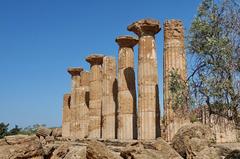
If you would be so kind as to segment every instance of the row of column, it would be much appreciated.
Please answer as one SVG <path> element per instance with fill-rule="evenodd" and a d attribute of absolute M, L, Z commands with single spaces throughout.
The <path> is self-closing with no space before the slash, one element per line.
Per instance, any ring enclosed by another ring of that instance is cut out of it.
<path fill-rule="evenodd" d="M 89 56 L 85 59 L 90 65 L 90 73 L 86 72 L 81 68 L 72 68 L 68 71 L 72 76 L 72 91 L 71 95 L 67 94 L 64 96 L 63 129 L 63 136 L 69 136 L 95 138 L 104 138 L 108 139 L 112 138 L 125 139 L 154 139 L 160 136 L 160 116 L 158 82 L 157 58 L 155 36 L 161 29 L 159 21 L 150 19 L 142 19 L 128 26 L 128 30 L 133 32 L 138 35 L 138 39 L 131 36 L 120 36 L 116 38 L 116 42 L 119 46 L 118 55 L 118 68 L 114 57 L 95 54 Z M 179 51 L 185 51 L 181 43 L 171 37 L 176 37 L 176 35 L 165 37 L 165 45 L 164 50 L 168 57 L 164 57 L 164 71 L 165 75 L 169 73 L 170 68 L 173 67 L 172 60 L 169 54 L 175 54 L 168 50 L 173 46 L 179 47 L 175 50 L 177 55 Z M 138 94 L 136 94 L 134 62 L 134 52 L 133 47 L 138 43 Z M 164 75 L 164 93 L 167 93 L 164 97 L 164 103 L 168 96 L 168 78 Z M 184 77 L 185 61 L 179 63 L 175 61 L 176 67 L 182 68 L 182 73 Z M 165 103 L 164 108 L 168 115 L 169 107 Z M 180 56 L 174 60 L 185 59 L 184 55 Z M 165 22 L 165 30 L 169 24 Z M 67 113 L 71 114 L 69 119 Z M 165 35 L 168 31 L 167 28 Z M 172 34 L 178 34 L 174 32 Z"/>

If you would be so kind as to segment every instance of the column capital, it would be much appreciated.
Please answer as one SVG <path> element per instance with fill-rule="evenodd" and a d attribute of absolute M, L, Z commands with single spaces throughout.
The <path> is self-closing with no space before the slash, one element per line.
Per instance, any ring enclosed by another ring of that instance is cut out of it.
<path fill-rule="evenodd" d="M 124 36 L 118 36 L 115 41 L 117 42 L 120 47 L 128 47 L 132 48 L 138 43 L 138 39 L 132 36 L 126 35 L 122 35 Z"/>
<path fill-rule="evenodd" d="M 169 20 L 165 21 L 164 26 L 164 38 L 167 39 L 182 39 L 183 41 L 184 37 L 184 30 L 182 21 L 174 19 Z"/>
<path fill-rule="evenodd" d="M 67 68 L 69 69 L 67 70 L 70 75 L 71 73 L 71 76 L 80 76 L 80 74 L 83 70 L 83 68 L 79 67 L 69 67 L 71 68 Z"/>
<path fill-rule="evenodd" d="M 88 56 L 87 56 L 85 60 L 89 63 L 90 63 L 91 67 L 93 65 L 102 65 L 103 61 L 104 55 L 100 54 L 92 54 Z"/>
<path fill-rule="evenodd" d="M 154 36 L 156 34 L 161 30 L 160 22 L 158 20 L 150 19 L 142 19 L 140 20 L 135 22 L 130 25 L 129 25 L 127 29 L 130 31 L 134 32 L 136 34 L 140 37 L 146 35 Z"/>

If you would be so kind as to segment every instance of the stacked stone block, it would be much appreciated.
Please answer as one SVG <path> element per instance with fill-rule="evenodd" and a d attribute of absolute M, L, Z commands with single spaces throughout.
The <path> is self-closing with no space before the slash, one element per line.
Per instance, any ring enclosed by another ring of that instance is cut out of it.
<path fill-rule="evenodd" d="M 128 26 L 128 30 L 133 32 L 139 36 L 138 64 L 138 139 L 154 139 L 160 136 L 160 110 L 159 105 L 158 82 L 157 59 L 156 47 L 155 36 L 160 30 L 160 25 L 159 21 L 150 19 L 144 19 L 136 22 Z"/>
<path fill-rule="evenodd" d="M 80 87 L 78 88 L 79 106 L 77 111 L 79 112 L 77 119 L 78 120 L 80 124 L 79 125 L 79 129 L 77 137 L 82 138 L 88 137 L 88 133 L 89 115 L 89 80 L 89 72 L 83 71 L 80 74 Z"/>
<path fill-rule="evenodd" d="M 102 119 L 102 138 L 107 139 L 115 139 L 116 137 L 116 119 L 117 101 L 117 87 L 116 70 L 117 66 L 116 65 L 116 61 L 114 57 L 106 56 L 103 58 L 102 71 Z"/>
<path fill-rule="evenodd" d="M 121 36 L 116 39 L 116 41 L 119 45 L 118 64 L 118 134 L 117 138 L 120 139 L 137 139 L 137 125 L 136 94 L 135 81 L 134 60 L 134 52 L 133 47 L 138 43 L 138 39 L 134 38 L 130 36 Z"/>
<path fill-rule="evenodd" d="M 79 113 L 79 105 L 80 99 L 79 101 L 80 96 L 79 92 L 80 82 L 80 73 L 84 70 L 81 68 L 69 68 L 68 71 L 72 78 L 72 82 L 71 99 L 70 107 L 71 115 L 70 132 L 70 136 L 75 137 L 77 137 L 79 133 L 79 131 L 80 123 L 78 119 Z"/>
<path fill-rule="evenodd" d="M 63 115 L 62 120 L 63 118 L 62 123 L 62 136 L 65 137 L 69 137 L 70 135 L 70 129 L 71 117 L 70 104 L 71 98 L 71 94 L 64 94 L 63 101 Z"/>
<path fill-rule="evenodd" d="M 177 116 L 177 114 L 173 112 L 171 94 L 169 87 L 170 83 L 170 76 L 169 78 L 170 73 L 173 69 L 177 71 L 181 78 L 180 80 L 186 81 L 186 57 L 184 45 L 184 29 L 181 21 L 175 20 L 169 20 L 165 22 L 164 27 L 164 106 L 165 124 L 164 122 L 165 128 L 166 140 L 170 142 L 172 138 L 179 128 L 184 125 L 189 123 L 189 120 L 186 119 L 182 117 Z M 183 107 L 185 106 L 180 106 Z"/>
<path fill-rule="evenodd" d="M 94 54 L 89 56 L 86 59 L 87 62 L 90 63 L 90 69 L 89 88 L 89 127 L 88 125 L 89 138 L 101 138 L 102 136 L 102 71 L 103 55 Z"/>

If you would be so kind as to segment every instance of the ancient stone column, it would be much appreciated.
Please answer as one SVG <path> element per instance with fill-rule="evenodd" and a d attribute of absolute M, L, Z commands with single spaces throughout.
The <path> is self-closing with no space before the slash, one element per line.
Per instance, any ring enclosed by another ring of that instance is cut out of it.
<path fill-rule="evenodd" d="M 71 73 L 72 78 L 72 82 L 71 99 L 70 108 L 71 114 L 70 131 L 70 136 L 74 137 L 78 137 L 79 132 L 80 124 L 78 120 L 79 110 L 79 92 L 78 88 L 80 87 L 80 73 L 84 70 L 81 68 L 69 68 L 68 71 L 70 75 Z"/>
<path fill-rule="evenodd" d="M 71 94 L 64 94 L 63 101 L 63 109 L 62 124 L 62 136 L 65 137 L 70 137 L 70 129 L 71 115 L 70 108 Z"/>
<path fill-rule="evenodd" d="M 103 55 L 94 54 L 87 57 L 86 60 L 91 65 L 89 83 L 89 108 L 89 124 L 88 128 L 89 134 L 88 138 L 101 138 L 102 136 L 102 128 L 101 130 L 102 123 L 101 118 L 102 112 L 102 71 Z"/>
<path fill-rule="evenodd" d="M 134 60 L 134 52 L 133 47 L 138 43 L 138 39 L 134 38 L 130 36 L 120 36 L 116 38 L 116 42 L 117 42 L 119 46 L 118 65 L 118 131 L 117 138 L 120 139 L 137 139 L 137 124 L 136 103 L 136 92 L 135 81 Z"/>
<path fill-rule="evenodd" d="M 102 71 L 103 78 L 102 81 L 102 90 L 103 95 L 102 100 L 102 138 L 107 139 L 115 139 L 116 137 L 116 123 L 117 95 L 117 87 L 116 70 L 117 64 L 116 66 L 116 61 L 114 57 L 106 56 L 103 58 Z"/>
<path fill-rule="evenodd" d="M 89 103 L 89 72 L 83 71 L 80 74 L 80 87 L 77 88 L 77 99 L 78 97 L 77 104 L 77 121 L 79 124 L 78 130 L 77 133 L 77 137 L 80 138 L 84 138 L 88 136 L 88 132 L 89 114 L 89 109 L 88 111 Z"/>
<path fill-rule="evenodd" d="M 139 37 L 138 65 L 138 139 L 154 139 L 160 135 L 160 110 L 159 106 L 158 83 L 157 59 L 155 39 L 155 35 L 160 31 L 160 22 L 156 20 L 148 19 L 142 19 L 128 26 L 128 30 L 136 33 Z"/>
<path fill-rule="evenodd" d="M 164 23 L 164 115 L 165 119 L 164 120 L 166 141 L 170 141 L 179 128 L 183 125 L 184 125 L 185 121 L 183 118 L 179 118 L 175 116 L 172 108 L 172 104 L 171 93 L 169 89 L 170 81 L 170 76 L 169 78 L 170 73 L 173 69 L 177 71 L 181 78 L 181 80 L 186 80 L 186 58 L 184 46 L 184 29 L 181 21 L 175 20 L 169 20 Z"/>

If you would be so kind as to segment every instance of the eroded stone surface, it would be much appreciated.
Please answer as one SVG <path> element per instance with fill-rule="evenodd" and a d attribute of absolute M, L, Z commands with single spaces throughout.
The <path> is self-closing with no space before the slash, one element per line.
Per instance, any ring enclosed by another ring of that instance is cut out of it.
<path fill-rule="evenodd" d="M 172 140 L 172 146 L 181 156 L 185 158 L 187 157 L 191 158 L 191 156 L 195 156 L 195 155 L 211 145 L 211 144 L 215 143 L 215 135 L 209 127 L 200 123 L 193 123 L 195 124 L 191 124 L 184 126 L 178 130 L 178 131 Z"/>
<path fill-rule="evenodd" d="M 101 65 L 102 64 L 104 55 L 100 54 L 92 54 L 93 55 L 89 55 L 87 58 L 86 56 L 86 61 L 92 65 L 96 65 L 95 64 L 97 65 Z"/>
<path fill-rule="evenodd" d="M 131 158 L 132 159 L 172 159 L 182 159 L 182 157 L 166 143 L 160 139 L 159 140 L 150 142 L 139 141 L 129 145 L 121 151 L 120 156 L 124 158 L 125 159 Z"/>
<path fill-rule="evenodd" d="M 153 36 L 159 32 L 161 30 L 160 23 L 158 20 L 150 19 L 142 19 L 138 21 L 137 21 L 132 24 L 128 26 L 128 29 L 129 31 L 133 31 L 135 33 L 139 36 L 145 35 L 149 35 Z"/>
<path fill-rule="evenodd" d="M 160 136 L 160 116 L 158 90 L 158 80 L 157 61 L 156 46 L 155 39 L 154 35 L 160 31 L 160 22 L 156 20 L 148 19 L 144 19 L 136 22 L 128 26 L 128 30 L 136 33 L 139 37 L 138 65 L 138 124 L 138 139 L 154 139 Z"/>
<path fill-rule="evenodd" d="M 136 103 L 136 94 L 135 81 L 134 60 L 134 56 L 133 47 L 137 44 L 138 40 L 130 36 L 121 36 L 116 39 L 116 41 L 119 45 L 118 66 L 118 139 L 136 139 L 137 137 L 137 124 Z"/>
<path fill-rule="evenodd" d="M 101 159 L 99 158 L 106 159 L 120 159 L 120 157 L 116 155 L 111 151 L 103 144 L 99 142 L 92 140 L 94 141 L 88 141 L 87 144 L 88 142 L 87 151 L 87 159 Z"/>
<path fill-rule="evenodd" d="M 132 48 L 138 43 L 138 39 L 131 36 L 125 35 L 126 36 L 121 36 L 117 37 L 115 41 L 117 42 L 120 47 L 128 47 Z"/>
<path fill-rule="evenodd" d="M 36 157 L 40 158 L 43 157 L 44 153 L 43 148 L 37 136 L 18 135 L 14 135 L 16 136 L 6 136 L 5 139 L 6 143 L 8 143 L 9 144 L 0 146 L 0 158 L 7 158 L 11 159 L 20 158 L 31 158 Z"/>
<path fill-rule="evenodd" d="M 75 67 L 71 67 L 73 68 L 68 68 L 68 73 L 72 75 L 73 76 L 79 76 L 81 71 L 83 71 L 83 68 Z"/>
<path fill-rule="evenodd" d="M 117 80 L 116 76 L 117 72 L 116 71 L 117 67 L 115 57 L 106 56 L 103 58 L 102 75 L 103 73 L 102 86 L 102 112 L 102 138 L 107 139 L 115 139 L 116 137 L 116 120 L 117 100 L 117 92 L 118 94 L 117 85 Z"/>
<path fill-rule="evenodd" d="M 67 137 L 71 136 L 70 135 L 70 131 L 71 115 L 70 105 L 71 101 L 71 94 L 67 93 L 69 94 L 64 94 L 63 101 L 63 109 L 62 124 L 62 136 Z"/>
<path fill-rule="evenodd" d="M 189 118 L 187 118 L 187 114 L 184 114 L 182 111 L 178 110 L 174 111 L 172 107 L 172 103 L 173 103 L 171 98 L 172 96 L 169 88 L 170 82 L 170 74 L 172 70 L 176 70 L 178 74 L 179 74 L 181 78 L 180 80 L 185 81 L 186 79 L 186 57 L 184 45 L 184 30 L 182 22 L 178 20 L 169 20 L 164 23 L 164 111 L 165 117 L 164 121 L 165 121 L 164 125 L 165 129 L 164 136 L 167 141 L 171 141 L 174 135 L 178 130 L 178 129 L 187 124 L 190 123 Z M 185 106 L 181 106 L 181 109 L 183 109 L 183 111 L 187 110 L 187 105 Z"/>
<path fill-rule="evenodd" d="M 103 55 L 99 55 L 95 54 L 93 55 L 91 55 L 86 58 L 86 61 L 90 63 L 91 67 L 89 81 L 89 117 L 88 136 L 90 138 L 101 138 L 102 136 L 101 114 L 102 108 L 102 69 Z"/>

